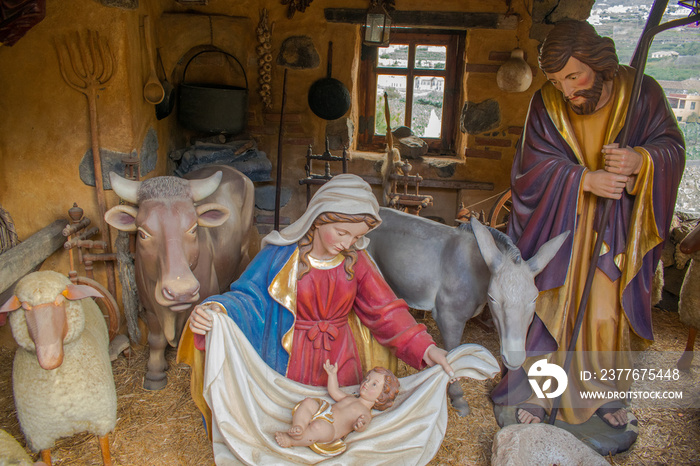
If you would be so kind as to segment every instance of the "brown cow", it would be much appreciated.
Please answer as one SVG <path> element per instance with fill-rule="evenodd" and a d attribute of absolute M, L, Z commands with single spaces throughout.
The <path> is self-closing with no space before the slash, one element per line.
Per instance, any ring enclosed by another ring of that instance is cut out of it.
<path fill-rule="evenodd" d="M 136 280 L 141 302 L 146 311 L 150 352 L 144 389 L 160 390 L 167 385 L 165 352 L 166 344 L 176 346 L 193 306 L 207 297 L 227 289 L 230 284 L 245 268 L 249 261 L 249 248 L 257 236 L 253 224 L 254 189 L 251 180 L 229 166 L 209 166 L 186 175 L 189 180 L 170 176 L 158 177 L 140 182 L 130 181 L 110 172 L 111 187 L 121 198 L 138 206 L 118 205 L 108 211 L 104 217 L 110 225 L 122 231 L 137 232 L 135 260 Z"/>

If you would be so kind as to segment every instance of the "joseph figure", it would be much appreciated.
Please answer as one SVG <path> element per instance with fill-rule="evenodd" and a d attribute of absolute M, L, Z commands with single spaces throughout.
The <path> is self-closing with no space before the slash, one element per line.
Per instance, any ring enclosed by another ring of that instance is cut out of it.
<path fill-rule="evenodd" d="M 661 87 L 650 76 L 643 77 L 641 94 L 632 111 L 628 111 L 635 70 L 619 64 L 613 40 L 599 36 L 590 24 L 580 21 L 567 21 L 556 24 L 540 47 L 539 64 L 549 81 L 532 98 L 524 131 L 515 156 L 511 177 L 513 208 L 507 232 L 528 260 L 544 242 L 565 231 L 572 232 L 554 259 L 535 280 L 540 291 L 535 317 L 528 333 L 528 358 L 522 369 L 506 373 L 491 395 L 497 405 L 517 405 L 516 416 L 520 423 L 542 422 L 551 409 L 552 399 L 535 397 L 526 377 L 529 367 L 547 355 L 547 362 L 563 366 L 597 235 L 605 200 L 614 199 L 612 213 L 603 230 L 604 241 L 584 319 L 557 418 L 571 424 L 582 424 L 595 414 L 613 428 L 623 428 L 628 421 L 624 403 L 609 398 L 585 399 L 584 392 L 628 391 L 632 377 L 604 381 L 600 372 L 633 367 L 629 354 L 631 337 L 653 340 L 650 294 L 654 272 L 667 236 L 685 160 L 684 140 Z M 631 118 L 631 134 L 627 148 L 619 148 L 619 136 L 627 118 Z M 582 370 L 598 376 L 583 381 Z"/>

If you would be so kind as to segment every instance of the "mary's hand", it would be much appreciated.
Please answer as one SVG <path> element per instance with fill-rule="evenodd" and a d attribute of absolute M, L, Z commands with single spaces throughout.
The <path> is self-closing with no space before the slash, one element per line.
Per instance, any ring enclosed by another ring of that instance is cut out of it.
<path fill-rule="evenodd" d="M 213 321 L 211 317 L 207 312 L 207 310 L 221 312 L 221 309 L 215 305 L 203 304 L 205 305 L 197 305 L 192 312 L 189 319 L 189 325 L 192 332 L 201 335 L 206 335 L 207 332 L 211 330 Z"/>
<path fill-rule="evenodd" d="M 423 358 L 427 365 L 432 367 L 433 365 L 437 364 L 441 365 L 444 370 L 451 378 L 450 382 L 452 383 L 455 379 L 454 378 L 454 372 L 450 364 L 447 362 L 446 357 L 447 352 L 443 349 L 439 348 L 435 345 L 430 345 L 426 351 Z"/>

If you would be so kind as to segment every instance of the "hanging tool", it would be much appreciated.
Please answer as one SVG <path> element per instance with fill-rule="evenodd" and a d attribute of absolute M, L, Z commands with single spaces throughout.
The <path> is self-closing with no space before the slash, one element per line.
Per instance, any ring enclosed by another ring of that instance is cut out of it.
<path fill-rule="evenodd" d="M 85 43 L 81 38 L 80 33 L 76 32 L 74 41 L 69 41 L 67 37 L 55 42 L 61 75 L 67 84 L 72 88 L 86 96 L 88 104 L 95 185 L 100 217 L 100 228 L 103 233 L 103 238 L 107 244 L 107 252 L 111 253 L 110 231 L 104 220 L 104 216 L 107 210 L 103 184 L 103 176 L 99 143 L 97 108 L 96 102 L 98 89 L 103 89 L 113 76 L 116 69 L 116 62 L 107 39 L 101 39 L 98 32 L 88 30 Z M 107 272 L 108 288 L 112 296 L 116 294 L 114 263 L 110 260 L 107 264 Z M 77 58 L 73 52 L 76 48 L 80 54 Z"/>

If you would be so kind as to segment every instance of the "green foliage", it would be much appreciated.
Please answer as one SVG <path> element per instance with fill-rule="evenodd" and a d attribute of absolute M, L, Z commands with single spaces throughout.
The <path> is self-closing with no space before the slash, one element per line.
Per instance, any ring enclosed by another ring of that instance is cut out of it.
<path fill-rule="evenodd" d="M 694 119 L 696 122 L 680 123 L 679 125 L 684 135 L 686 146 L 686 160 L 700 160 L 700 123 L 697 122 L 697 114 Z"/>
<path fill-rule="evenodd" d="M 403 120 L 405 113 L 405 99 L 399 92 L 392 88 L 386 90 L 389 97 L 390 119 L 391 128 L 393 129 L 403 125 Z M 375 126 L 375 134 L 385 135 L 387 130 L 385 112 L 385 105 L 383 95 L 379 94 L 376 99 Z"/>
<path fill-rule="evenodd" d="M 431 91 L 430 93 L 424 96 L 418 97 L 415 102 L 417 104 L 431 106 L 437 109 L 442 108 L 443 102 L 443 93 L 439 91 Z"/>
<path fill-rule="evenodd" d="M 679 81 L 699 76 L 698 75 L 698 71 L 696 67 L 689 66 L 680 66 L 675 63 L 675 59 L 668 59 L 656 60 L 647 62 L 645 69 L 645 73 L 657 80 L 662 80 Z"/>
<path fill-rule="evenodd" d="M 692 56 L 700 54 L 700 42 L 695 42 L 687 43 L 688 42 L 678 45 L 675 50 L 681 55 L 686 56 L 690 55 Z"/>

